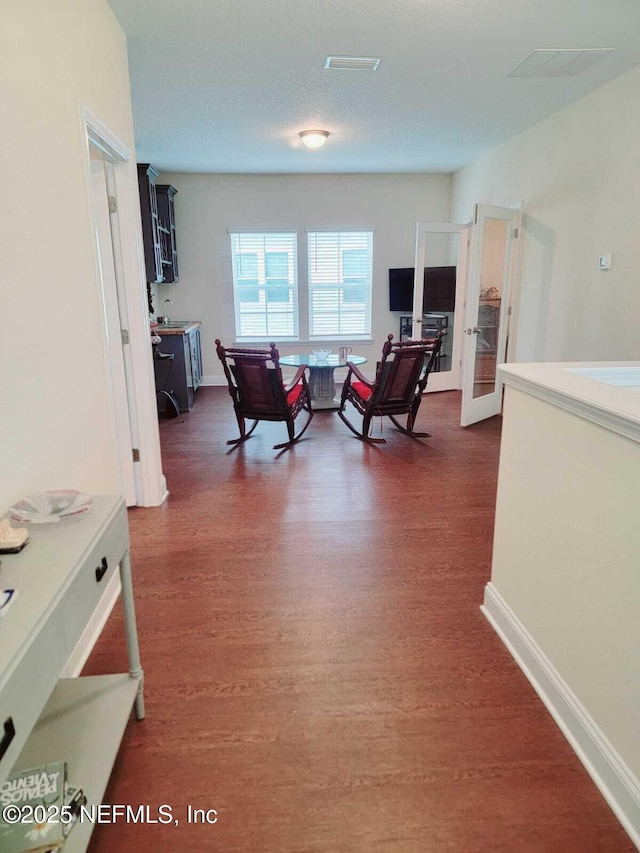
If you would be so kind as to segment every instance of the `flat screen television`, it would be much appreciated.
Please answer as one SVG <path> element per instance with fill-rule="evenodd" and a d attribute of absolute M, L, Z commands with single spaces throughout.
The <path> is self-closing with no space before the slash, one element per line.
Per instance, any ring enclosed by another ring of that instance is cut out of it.
<path fill-rule="evenodd" d="M 389 311 L 413 313 L 414 268 L 398 268 L 396 269 L 389 269 Z"/>
<path fill-rule="evenodd" d="M 446 313 L 455 311 L 456 266 L 441 266 L 439 267 L 428 267 L 424 269 L 423 313 Z M 389 270 L 389 311 L 412 313 L 413 309 L 413 294 L 414 268 L 398 268 Z"/>

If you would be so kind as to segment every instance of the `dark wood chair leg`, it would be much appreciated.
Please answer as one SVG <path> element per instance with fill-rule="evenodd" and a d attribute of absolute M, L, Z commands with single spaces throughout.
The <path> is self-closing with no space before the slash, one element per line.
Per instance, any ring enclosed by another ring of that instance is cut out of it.
<path fill-rule="evenodd" d="M 338 414 L 341 419 L 345 424 L 358 438 L 363 439 L 362 434 L 353 426 L 344 413 L 344 409 L 342 408 L 338 410 Z"/>
<path fill-rule="evenodd" d="M 357 438 L 363 441 L 376 444 L 386 443 L 386 439 L 380 438 L 373 438 L 368 435 L 368 432 L 371 418 L 363 418 L 363 427 L 361 432 L 349 421 L 344 412 L 343 409 L 339 409 L 338 414 L 341 419 Z"/>
<path fill-rule="evenodd" d="M 295 444 L 300 439 L 307 429 L 313 417 L 313 411 L 305 405 L 303 408 L 309 412 L 309 416 L 303 428 L 299 431 L 297 435 L 294 433 L 295 427 L 293 418 L 291 418 L 291 422 L 287 421 L 287 425 L 289 437 L 289 441 L 273 446 L 274 451 L 287 448 Z"/>
<path fill-rule="evenodd" d="M 401 425 L 394 416 L 389 415 L 389 417 L 398 430 L 407 435 L 414 438 L 420 438 L 431 437 L 431 434 L 427 432 L 417 432 L 413 431 L 413 420 L 411 414 L 408 414 L 406 427 Z"/>
<path fill-rule="evenodd" d="M 258 421 L 255 420 L 248 431 L 246 430 L 245 419 L 238 415 L 237 419 L 240 432 L 240 438 L 226 441 L 227 445 L 234 445 L 242 443 L 248 439 L 256 428 Z"/>
<path fill-rule="evenodd" d="M 377 444 L 386 443 L 386 439 L 382 438 L 375 438 L 370 435 L 371 424 L 373 416 L 368 412 L 363 419 L 363 436 L 364 440 Z"/>
<path fill-rule="evenodd" d="M 295 435 L 295 429 L 293 417 L 289 416 L 286 421 L 286 423 L 289 439 L 289 443 L 293 443 Z"/>

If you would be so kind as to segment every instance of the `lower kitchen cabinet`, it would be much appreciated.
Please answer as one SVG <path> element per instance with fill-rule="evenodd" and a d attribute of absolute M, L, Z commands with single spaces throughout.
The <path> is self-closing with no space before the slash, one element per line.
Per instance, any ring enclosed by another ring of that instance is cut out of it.
<path fill-rule="evenodd" d="M 171 367 L 171 371 L 163 389 L 173 393 L 181 412 L 190 411 L 195 401 L 195 393 L 202 381 L 202 363 L 199 322 L 185 322 L 181 328 L 176 328 L 177 324 L 172 323 L 170 329 L 165 329 L 161 326 L 156 328 L 156 332 L 160 335 L 162 340 L 157 348 L 163 353 L 173 354 L 174 358 Z M 167 400 L 164 395 L 158 395 L 159 412 L 164 413 Z"/>

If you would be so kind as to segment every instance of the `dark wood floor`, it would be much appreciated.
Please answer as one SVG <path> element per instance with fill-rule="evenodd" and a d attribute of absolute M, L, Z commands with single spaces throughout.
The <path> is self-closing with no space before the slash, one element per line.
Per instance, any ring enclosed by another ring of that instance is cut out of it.
<path fill-rule="evenodd" d="M 172 805 L 180 826 L 118 824 L 96 828 L 92 853 L 142 851 L 252 853 L 430 853 L 434 851 L 623 851 L 634 849 L 555 724 L 479 610 L 490 567 L 500 423 L 496 418 L 464 431 L 457 426 L 461 401 L 457 392 L 428 396 L 418 424 L 432 429 L 433 439 L 418 444 L 385 425 L 386 447 L 365 446 L 353 437 L 333 412 L 320 412 L 297 447 L 278 456 L 271 447 L 284 436 L 284 425 L 261 424 L 245 447 L 229 452 L 224 440 L 237 434 L 226 389 L 203 388 L 184 425 L 172 420 L 161 422 L 164 466 L 171 494 L 163 508 L 131 510 L 132 553 L 148 715 L 143 723 L 130 722 L 107 794 L 109 803 Z M 122 615 L 116 609 L 85 670 L 94 674 L 123 668 Z M 187 825 L 186 805 L 219 811 L 216 826 Z"/>

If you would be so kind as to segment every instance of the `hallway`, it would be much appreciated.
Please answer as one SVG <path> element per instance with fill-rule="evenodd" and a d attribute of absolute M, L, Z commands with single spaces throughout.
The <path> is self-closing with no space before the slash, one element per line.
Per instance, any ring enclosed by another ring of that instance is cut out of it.
<path fill-rule="evenodd" d="M 230 399 L 224 388 L 202 388 L 185 422 L 161 420 L 164 467 L 171 495 L 163 508 L 130 510 L 133 567 L 147 706 L 147 720 L 129 724 L 107 793 L 109 803 L 171 805 L 180 825 L 115 824 L 95 828 L 91 853 L 122 853 L 165 850 L 169 853 L 435 853 L 439 851 L 563 851 L 633 851 L 633 846 L 555 724 L 479 610 L 490 569 L 500 423 L 498 417 L 463 431 L 459 426 L 460 398 L 457 391 L 426 396 L 417 424 L 434 435 L 424 442 L 411 441 L 385 422 L 386 445 L 373 448 L 356 440 L 333 412 L 318 412 L 301 443 L 279 455 L 271 446 L 284 438 L 285 425 L 261 423 L 244 447 L 229 450 L 224 442 L 238 434 Z M 120 602 L 84 670 L 88 675 L 124 667 Z M 187 824 L 187 805 L 219 813 L 215 825 Z"/>

